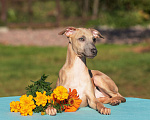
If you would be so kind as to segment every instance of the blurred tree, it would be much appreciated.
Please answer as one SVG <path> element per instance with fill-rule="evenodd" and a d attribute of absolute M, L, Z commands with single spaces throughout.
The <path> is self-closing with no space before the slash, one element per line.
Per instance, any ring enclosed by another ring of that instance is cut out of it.
<path fill-rule="evenodd" d="M 83 18 L 87 17 L 88 16 L 89 8 L 89 0 L 84 0 L 83 7 Z"/>
<path fill-rule="evenodd" d="M 93 5 L 93 12 L 92 19 L 96 19 L 98 17 L 99 5 L 99 0 L 94 0 Z"/>
<path fill-rule="evenodd" d="M 56 18 L 56 25 L 59 26 L 61 17 L 61 13 L 60 0 L 56 0 L 56 7 L 57 11 Z"/>
<path fill-rule="evenodd" d="M 1 6 L 1 20 L 5 23 L 7 19 L 7 15 L 6 14 L 7 11 L 6 8 L 7 10 L 6 5 L 6 0 L 0 0 Z"/>
<path fill-rule="evenodd" d="M 30 23 L 32 20 L 33 13 L 32 6 L 32 0 L 28 0 L 28 11 L 29 19 L 28 17 Z"/>
<path fill-rule="evenodd" d="M 48 25 L 55 25 L 59 26 L 62 24 L 66 23 L 70 25 L 75 23 L 75 18 L 77 24 L 88 24 L 88 23 L 97 25 L 102 24 L 110 25 L 108 24 L 118 25 L 117 19 L 121 24 L 122 26 L 126 26 L 126 22 L 129 25 L 141 24 L 141 23 L 145 24 L 150 23 L 150 0 L 97 0 L 0 0 L 0 25 L 6 24 L 6 20 L 9 25 L 12 23 L 17 24 L 26 23 L 26 24 L 30 23 L 43 24 L 48 23 Z M 65 21 L 68 20 L 68 22 Z"/>

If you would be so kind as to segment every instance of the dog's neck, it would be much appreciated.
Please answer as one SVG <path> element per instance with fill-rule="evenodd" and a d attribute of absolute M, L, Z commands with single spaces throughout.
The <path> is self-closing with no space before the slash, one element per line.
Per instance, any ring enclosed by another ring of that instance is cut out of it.
<path fill-rule="evenodd" d="M 72 67 L 77 63 L 78 64 L 82 66 L 80 67 L 86 67 L 86 57 L 83 57 L 82 55 L 82 57 L 76 54 L 73 49 L 71 43 L 69 43 L 68 46 L 67 54 L 66 63 L 65 64 L 71 68 Z"/>

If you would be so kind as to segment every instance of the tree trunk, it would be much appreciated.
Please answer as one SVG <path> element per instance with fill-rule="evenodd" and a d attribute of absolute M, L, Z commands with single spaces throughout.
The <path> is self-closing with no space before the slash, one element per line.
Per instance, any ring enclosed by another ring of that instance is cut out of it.
<path fill-rule="evenodd" d="M 92 19 L 96 19 L 98 16 L 99 4 L 99 0 L 94 0 L 93 7 L 93 12 Z"/>
<path fill-rule="evenodd" d="M 30 23 L 32 20 L 33 13 L 32 8 L 32 0 L 28 0 L 28 9 L 29 21 Z"/>
<path fill-rule="evenodd" d="M 56 17 L 56 23 L 57 27 L 60 26 L 61 13 L 60 0 L 56 0 L 56 8 L 57 12 Z"/>
<path fill-rule="evenodd" d="M 84 0 L 83 7 L 83 18 L 86 18 L 88 16 L 89 8 L 89 0 Z"/>
<path fill-rule="evenodd" d="M 2 6 L 1 9 L 1 20 L 4 22 L 6 22 L 7 18 L 6 11 L 6 0 L 0 0 L 1 6 Z"/>

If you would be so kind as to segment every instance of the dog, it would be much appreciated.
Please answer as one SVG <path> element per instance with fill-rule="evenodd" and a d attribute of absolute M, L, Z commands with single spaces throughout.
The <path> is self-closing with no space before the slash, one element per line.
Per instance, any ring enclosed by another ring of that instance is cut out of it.
<path fill-rule="evenodd" d="M 61 35 L 65 34 L 69 40 L 67 54 L 66 61 L 65 63 L 59 72 L 59 76 L 57 81 L 56 86 L 63 86 L 68 89 L 70 88 L 72 89 L 76 89 L 82 102 L 80 106 L 80 107 L 84 107 L 88 105 L 92 108 L 96 110 L 100 113 L 105 115 L 109 115 L 112 113 L 111 112 L 110 108 L 106 108 L 103 104 L 104 103 L 108 103 L 111 105 L 118 105 L 122 102 L 126 102 L 126 99 L 118 92 L 118 88 L 114 82 L 113 80 L 103 73 L 99 71 L 95 70 L 89 70 L 87 67 L 86 62 L 86 58 L 94 58 L 97 54 L 97 50 L 95 46 L 96 40 L 98 38 L 103 38 L 103 37 L 100 32 L 94 29 L 78 28 L 72 27 L 68 27 L 59 33 L 59 35 Z"/>

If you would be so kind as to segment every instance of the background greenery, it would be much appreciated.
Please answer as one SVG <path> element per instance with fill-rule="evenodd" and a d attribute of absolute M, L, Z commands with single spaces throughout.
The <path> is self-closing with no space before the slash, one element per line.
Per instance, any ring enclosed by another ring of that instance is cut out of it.
<path fill-rule="evenodd" d="M 8 46 L 0 45 L 0 96 L 14 96 L 21 95 L 25 93 L 25 87 L 30 84 L 31 84 L 30 80 L 39 80 L 41 76 L 44 73 L 49 76 L 47 79 L 48 82 L 53 82 L 52 86 L 54 89 L 58 76 L 58 72 L 65 62 L 67 49 L 66 47 L 33 47 L 17 46 L 19 47 L 13 46 Z M 102 44 L 97 46 L 98 54 L 94 59 L 88 59 L 87 64 L 89 69 L 96 69 L 102 71 L 113 79 L 119 88 L 120 93 L 124 96 L 140 97 L 145 98 L 150 98 L 150 89 L 149 84 L 150 86 L 150 79 L 149 81 L 150 75 L 150 49 L 149 44 L 123 45 L 112 45 Z M 143 51 L 144 48 L 149 48 L 147 51 Z"/>
<path fill-rule="evenodd" d="M 145 26 L 149 24 L 150 24 L 150 1 L 148 0 L 33 0 L 30 2 L 31 1 L 21 0 L 12 1 L 7 1 L 7 11 L 6 9 L 7 20 L 4 21 L 0 20 L 0 25 L 8 25 L 8 26 L 13 23 L 47 23 L 54 24 L 58 22 L 60 23 L 56 25 L 63 26 L 74 25 L 91 27 L 100 25 L 108 25 L 109 27 L 118 28 L 125 28 L 136 25 L 141 25 Z M 98 7 L 94 6 L 94 2 L 95 2 L 98 1 Z M 2 11 L 2 6 L 0 3 L 0 14 Z M 94 13 L 94 8 L 98 11 L 96 15 Z M 58 3 L 59 7 L 56 7 Z M 87 4 L 88 7 L 86 7 L 86 2 Z"/>

